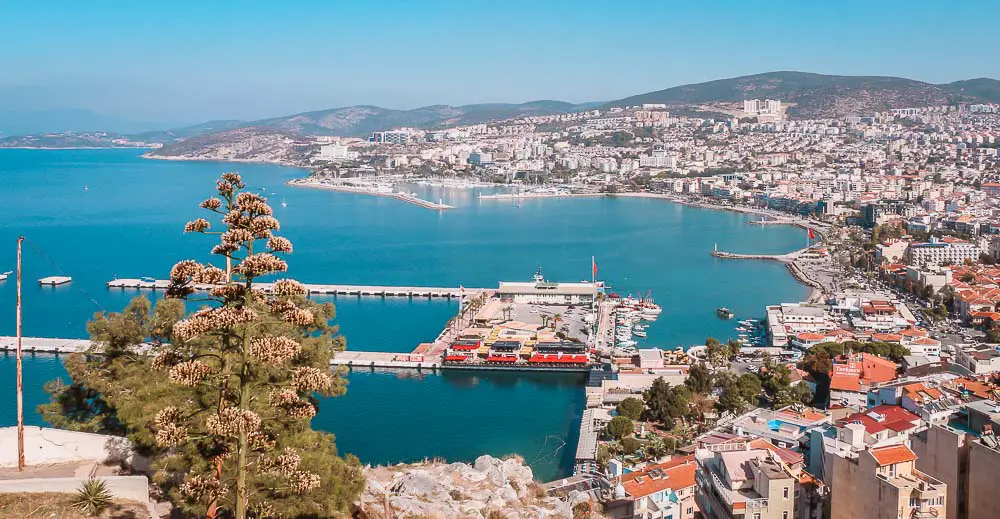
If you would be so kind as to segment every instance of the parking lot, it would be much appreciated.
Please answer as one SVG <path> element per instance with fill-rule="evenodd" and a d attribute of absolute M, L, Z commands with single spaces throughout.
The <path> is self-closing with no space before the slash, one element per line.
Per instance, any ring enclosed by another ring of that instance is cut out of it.
<path fill-rule="evenodd" d="M 574 338 L 583 342 L 587 340 L 589 328 L 584 319 L 591 311 L 589 305 L 568 306 L 564 305 L 543 305 L 520 303 L 510 303 L 509 306 L 513 307 L 511 319 L 538 326 L 546 325 L 552 327 L 552 319 L 559 315 L 558 322 L 555 327 L 556 331 L 564 333 L 569 338 Z"/>

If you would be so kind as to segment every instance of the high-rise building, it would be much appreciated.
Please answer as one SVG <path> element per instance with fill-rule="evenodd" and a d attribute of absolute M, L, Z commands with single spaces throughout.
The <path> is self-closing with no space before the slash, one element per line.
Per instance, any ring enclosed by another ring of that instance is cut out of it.
<path fill-rule="evenodd" d="M 908 445 L 905 435 L 879 441 L 869 436 L 864 424 L 850 423 L 836 429 L 836 437 L 824 440 L 823 479 L 830 489 L 830 519 L 852 519 L 862 517 L 895 518 L 899 519 L 946 517 L 947 484 L 918 469 L 914 466 L 918 457 Z"/>

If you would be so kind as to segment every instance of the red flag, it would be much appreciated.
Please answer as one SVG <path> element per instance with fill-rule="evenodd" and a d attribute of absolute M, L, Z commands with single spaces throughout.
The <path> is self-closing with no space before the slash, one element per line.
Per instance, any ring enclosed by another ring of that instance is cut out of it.
<path fill-rule="evenodd" d="M 593 277 L 597 278 L 596 277 L 598 272 L 598 268 L 595 257 L 592 257 L 592 269 Z"/>
<path fill-rule="evenodd" d="M 810 240 L 815 239 L 815 235 L 813 230 L 810 228 L 808 228 L 808 237 Z"/>

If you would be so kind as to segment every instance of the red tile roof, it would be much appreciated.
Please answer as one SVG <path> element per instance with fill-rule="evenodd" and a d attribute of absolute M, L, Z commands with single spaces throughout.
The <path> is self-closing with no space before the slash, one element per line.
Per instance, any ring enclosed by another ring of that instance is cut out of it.
<path fill-rule="evenodd" d="M 919 425 L 920 421 L 919 417 L 911 412 L 899 406 L 891 405 L 881 405 L 864 412 L 854 413 L 839 421 L 840 424 L 853 423 L 858 423 L 864 426 L 868 434 L 874 435 L 887 429 L 899 432 L 911 429 Z"/>
<path fill-rule="evenodd" d="M 668 489 L 675 491 L 695 486 L 695 473 L 697 466 L 693 455 L 671 459 L 665 463 L 647 466 L 640 471 L 630 473 L 622 476 L 622 484 L 628 495 L 634 499 L 646 496 Z"/>
<path fill-rule="evenodd" d="M 905 445 L 894 445 L 892 446 L 884 447 L 872 449 L 870 452 L 880 466 L 890 465 L 900 463 L 917 460 L 917 456 L 910 448 Z"/>

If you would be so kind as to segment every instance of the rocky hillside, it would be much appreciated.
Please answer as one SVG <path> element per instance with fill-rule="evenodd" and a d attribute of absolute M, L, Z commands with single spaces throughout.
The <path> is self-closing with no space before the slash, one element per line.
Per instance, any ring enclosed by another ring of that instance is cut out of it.
<path fill-rule="evenodd" d="M 768 98 L 795 104 L 788 111 L 789 116 L 800 118 L 819 118 L 869 114 L 894 108 L 938 105 L 959 101 L 980 101 L 975 93 L 952 89 L 947 85 L 938 85 L 897 77 L 869 76 L 841 76 L 788 71 L 766 73 L 681 86 L 629 97 L 612 102 L 608 106 L 623 106 L 647 103 L 663 103 L 673 105 L 684 105 L 740 102 L 745 99 Z"/>
<path fill-rule="evenodd" d="M 166 145 L 161 148 L 150 152 L 146 156 L 150 158 L 185 160 L 219 160 L 264 162 L 290 164 L 300 163 L 315 150 L 308 140 L 303 140 L 298 136 L 284 131 L 259 127 L 233 129 L 220 132 L 197 136 L 178 142 Z"/>
<path fill-rule="evenodd" d="M 365 137 L 374 131 L 403 127 L 432 128 L 479 123 L 526 115 L 539 115 L 567 113 L 578 109 L 577 105 L 556 101 L 535 101 L 521 104 L 482 104 L 459 106 L 436 105 L 408 110 L 397 110 L 371 106 L 355 106 L 303 113 L 247 123 L 303 135 L 327 135 Z"/>
<path fill-rule="evenodd" d="M 534 481 L 531 469 L 518 458 L 499 459 L 485 455 L 476 459 L 474 464 L 432 462 L 367 469 L 367 486 L 356 506 L 353 516 L 359 519 L 391 519 L 417 517 L 431 519 L 483 518 L 488 519 L 571 518 L 578 519 L 592 517 L 587 510 L 598 507 L 584 493 L 571 494 L 567 501 L 545 495 L 538 483 Z"/>
<path fill-rule="evenodd" d="M 957 94 L 976 97 L 986 102 L 995 103 L 1000 103 L 1000 80 L 988 78 L 978 78 L 974 79 L 958 81 L 941 86 Z"/>

